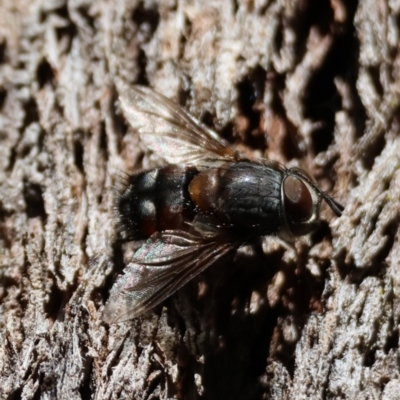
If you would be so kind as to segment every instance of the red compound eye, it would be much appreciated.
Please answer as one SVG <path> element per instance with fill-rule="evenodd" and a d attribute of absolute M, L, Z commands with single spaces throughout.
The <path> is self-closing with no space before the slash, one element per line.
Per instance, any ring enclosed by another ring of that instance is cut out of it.
<path fill-rule="evenodd" d="M 313 216 L 314 208 L 313 198 L 308 187 L 302 180 L 297 177 L 288 175 L 283 183 L 284 207 L 287 222 L 291 231 L 295 235 L 301 235 L 310 231 L 313 228 L 307 224 Z"/>

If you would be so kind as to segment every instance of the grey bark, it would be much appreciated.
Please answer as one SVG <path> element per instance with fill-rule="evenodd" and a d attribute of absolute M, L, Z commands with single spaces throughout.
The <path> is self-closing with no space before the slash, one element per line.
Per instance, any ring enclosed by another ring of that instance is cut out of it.
<path fill-rule="evenodd" d="M 0 3 L 0 389 L 1 399 L 171 399 L 400 399 L 399 340 L 400 293 L 400 141 L 399 132 L 400 66 L 399 39 L 400 3 L 396 1 L 262 1 L 120 1 L 7 0 Z M 120 113 L 113 78 L 117 76 L 128 82 L 146 84 L 174 99 L 245 152 L 305 168 L 326 189 L 347 207 L 339 220 L 325 209 L 320 229 L 288 248 L 270 237 L 264 241 L 262 254 L 248 247 L 232 261 L 211 268 L 149 314 L 127 323 L 107 327 L 100 317 L 111 286 L 132 253 L 131 247 L 119 245 L 115 231 L 114 188 L 119 173 L 151 167 L 160 161 L 144 149 Z"/>

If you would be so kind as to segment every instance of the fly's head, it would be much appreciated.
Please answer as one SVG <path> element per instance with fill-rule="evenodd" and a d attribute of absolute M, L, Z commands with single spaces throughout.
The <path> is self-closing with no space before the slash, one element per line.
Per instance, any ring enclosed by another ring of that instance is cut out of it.
<path fill-rule="evenodd" d="M 307 234 L 315 230 L 320 220 L 320 209 L 321 201 L 324 200 L 338 217 L 341 216 L 344 207 L 327 194 L 321 191 L 305 171 L 298 168 L 291 168 L 287 170 L 282 182 L 281 189 L 282 221 L 280 235 L 284 240 L 289 240 L 295 237 Z"/>

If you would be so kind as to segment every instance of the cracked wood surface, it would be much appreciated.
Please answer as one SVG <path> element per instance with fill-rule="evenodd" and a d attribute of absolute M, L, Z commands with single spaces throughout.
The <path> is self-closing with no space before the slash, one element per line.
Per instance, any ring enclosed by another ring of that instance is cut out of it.
<path fill-rule="evenodd" d="M 400 311 L 400 66 L 399 39 L 400 3 L 395 1 L 268 1 L 264 0 L 166 1 L 5 0 L 0 3 L 0 281 L 0 397 L 18 399 L 340 399 L 400 399 L 399 337 Z M 244 152 L 304 168 L 346 207 L 343 217 L 336 219 L 326 207 L 320 229 L 289 247 L 269 237 L 260 248 L 243 248 L 231 261 L 214 266 L 147 315 L 126 323 L 109 326 L 102 322 L 102 309 L 117 275 L 132 256 L 134 245 L 118 243 L 114 210 L 115 192 L 119 174 L 159 165 L 160 159 L 146 150 L 121 114 L 113 78 L 148 85 L 179 103 Z"/>

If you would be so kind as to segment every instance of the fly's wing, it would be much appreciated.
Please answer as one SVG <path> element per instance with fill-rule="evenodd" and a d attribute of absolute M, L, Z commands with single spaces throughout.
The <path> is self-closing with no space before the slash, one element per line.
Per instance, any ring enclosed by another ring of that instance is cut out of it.
<path fill-rule="evenodd" d="M 119 276 L 111 291 L 109 300 L 106 304 L 103 316 L 104 321 L 110 324 L 125 321 L 136 317 L 148 311 L 161 302 L 205 269 L 235 248 L 235 244 L 218 241 L 206 241 L 199 236 L 194 236 L 182 231 L 167 231 L 155 234 L 136 252 L 134 260 L 125 268 L 124 274 Z"/>
<path fill-rule="evenodd" d="M 216 133 L 204 127 L 194 118 L 173 102 L 162 95 L 146 87 L 140 86 L 129 86 L 121 81 L 117 81 L 117 86 L 123 111 L 129 122 L 140 134 L 141 139 L 147 147 L 161 156 L 169 163 L 197 164 L 207 160 L 236 161 L 244 157 L 237 152 L 225 141 L 218 137 Z"/>

